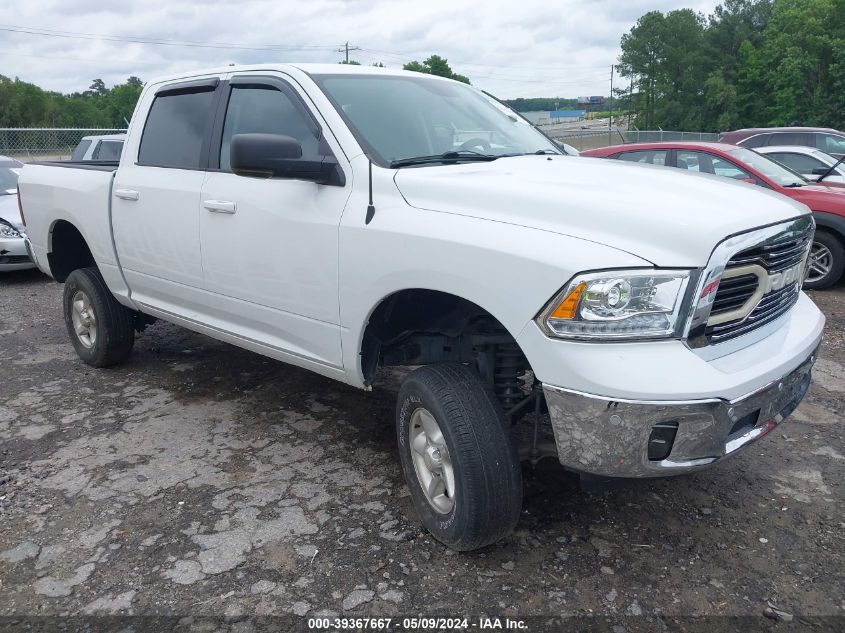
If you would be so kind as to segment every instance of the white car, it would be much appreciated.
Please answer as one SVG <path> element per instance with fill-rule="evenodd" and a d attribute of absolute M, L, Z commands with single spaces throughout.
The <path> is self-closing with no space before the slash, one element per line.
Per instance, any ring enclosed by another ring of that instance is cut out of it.
<path fill-rule="evenodd" d="M 826 153 L 816 148 L 799 146 L 767 146 L 754 149 L 759 153 L 764 154 L 799 173 L 809 180 L 817 181 L 824 176 L 822 183 L 832 183 L 845 184 L 845 163 Z"/>
<path fill-rule="evenodd" d="M 402 470 L 421 521 L 436 538 L 458 551 L 479 548 L 511 533 L 521 514 L 521 460 L 553 456 L 572 471 L 598 477 L 651 477 L 691 472 L 712 465 L 766 435 L 795 409 L 807 391 L 825 319 L 800 288 L 815 224 L 807 207 L 777 194 L 720 178 L 594 159 L 570 159 L 528 122 L 471 86 L 431 75 L 366 67 L 304 64 L 228 66 L 148 82 L 136 107 L 119 165 L 29 164 L 19 183 L 28 235 L 38 266 L 64 285 L 64 314 L 70 340 L 81 359 L 99 368 L 128 358 L 137 330 L 154 316 L 368 391 L 381 367 L 415 366 L 399 389 L 395 421 Z M 537 443 L 543 425 L 556 443 Z"/>
<path fill-rule="evenodd" d="M 92 161 L 119 161 L 126 135 L 124 134 L 118 134 L 114 135 L 84 136 L 76 147 L 71 157 L 71 161 L 81 161 L 85 162 Z"/>
<path fill-rule="evenodd" d="M 6 272 L 34 268 L 35 266 L 27 252 L 24 237 L 24 231 L 18 203 L 17 186 L 18 176 L 23 164 L 16 160 L 5 156 L 0 156 L 0 272 Z"/>

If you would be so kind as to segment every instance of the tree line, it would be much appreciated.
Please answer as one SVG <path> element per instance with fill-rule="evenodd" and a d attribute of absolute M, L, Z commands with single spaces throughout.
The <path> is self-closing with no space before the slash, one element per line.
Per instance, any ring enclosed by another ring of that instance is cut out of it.
<path fill-rule="evenodd" d="M 33 84 L 0 75 L 0 127 L 74 127 L 97 128 L 126 128 L 144 84 L 137 76 L 129 77 L 126 82 L 107 88 L 102 79 L 95 79 L 87 91 L 65 94 L 45 90 Z"/>
<path fill-rule="evenodd" d="M 614 91 L 624 106 L 635 113 L 639 129 L 662 129 L 717 132 L 743 127 L 781 126 L 795 124 L 845 129 L 845 0 L 726 0 L 708 18 L 689 9 L 646 13 L 622 39 L 618 69 L 628 84 Z"/>

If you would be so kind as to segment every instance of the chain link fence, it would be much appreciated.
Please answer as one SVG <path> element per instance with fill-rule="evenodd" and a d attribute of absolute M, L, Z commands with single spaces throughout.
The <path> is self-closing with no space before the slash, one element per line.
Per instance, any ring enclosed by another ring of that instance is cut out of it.
<path fill-rule="evenodd" d="M 126 129 L 66 128 L 0 128 L 0 155 L 10 156 L 24 162 L 36 160 L 69 160 L 74 150 L 84 136 L 119 134 L 126 133 Z"/>
<path fill-rule="evenodd" d="M 68 160 L 81 139 L 86 136 L 104 135 L 125 133 L 126 129 L 66 128 L 0 128 L 0 154 L 13 157 L 24 162 L 35 160 Z M 620 128 L 604 129 L 559 129 L 544 130 L 556 139 L 563 141 L 581 151 L 625 143 L 672 141 L 701 141 L 714 142 L 718 140 L 719 135 L 715 133 L 686 132 L 657 130 L 652 131 L 625 130 Z"/>
<path fill-rule="evenodd" d="M 580 151 L 605 147 L 610 145 L 636 143 L 676 141 L 717 142 L 719 138 L 719 133 L 689 132 L 656 130 L 642 131 L 617 128 L 607 129 L 585 129 L 555 130 L 552 134 L 553 138 L 568 143 Z"/>

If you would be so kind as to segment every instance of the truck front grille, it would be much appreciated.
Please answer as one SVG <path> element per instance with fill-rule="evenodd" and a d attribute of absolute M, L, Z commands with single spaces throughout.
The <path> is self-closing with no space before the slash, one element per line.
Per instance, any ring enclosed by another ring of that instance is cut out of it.
<path fill-rule="evenodd" d="M 783 234 L 731 256 L 725 268 L 726 272 L 742 267 L 759 266 L 771 277 L 801 264 L 809 250 L 813 234 L 812 224 L 800 231 Z M 713 325 L 708 324 L 704 334 L 709 344 L 717 344 L 748 333 L 776 319 L 790 309 L 798 299 L 802 280 L 798 279 L 763 295 L 755 307 L 741 317 Z M 769 281 L 764 274 L 762 279 L 756 274 L 747 273 L 721 280 L 715 296 L 709 319 L 743 308 L 757 291 L 760 283 Z"/>
<path fill-rule="evenodd" d="M 745 334 L 774 320 L 789 310 L 795 303 L 799 297 L 800 284 L 796 283 L 766 294 L 747 317 L 725 322 L 718 325 L 708 326 L 705 331 L 706 336 L 711 344 L 717 344 Z"/>

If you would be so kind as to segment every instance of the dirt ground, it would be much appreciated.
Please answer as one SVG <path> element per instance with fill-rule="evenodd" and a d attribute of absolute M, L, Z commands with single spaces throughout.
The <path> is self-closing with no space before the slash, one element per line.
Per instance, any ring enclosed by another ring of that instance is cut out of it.
<path fill-rule="evenodd" d="M 608 616 L 624 623 L 664 616 L 763 616 L 803 621 L 814 616 L 837 616 L 827 624 L 845 627 L 845 444 L 840 420 L 845 411 L 845 286 L 812 294 L 829 320 L 810 395 L 789 421 L 740 456 L 693 476 L 626 483 L 609 491 L 582 492 L 574 479 L 549 460 L 526 472 L 524 513 L 514 536 L 479 553 L 460 555 L 447 550 L 422 531 L 401 478 L 393 431 L 394 386 L 383 384 L 368 394 L 164 323 L 157 323 L 138 338 L 131 361 L 114 369 L 94 370 L 77 359 L 68 341 L 61 313 L 61 286 L 33 271 L 0 277 L 0 346 L 4 367 L 0 394 L 0 616 L 98 615 L 224 616 L 234 623 L 248 616 L 398 616 L 403 615 Z"/>

